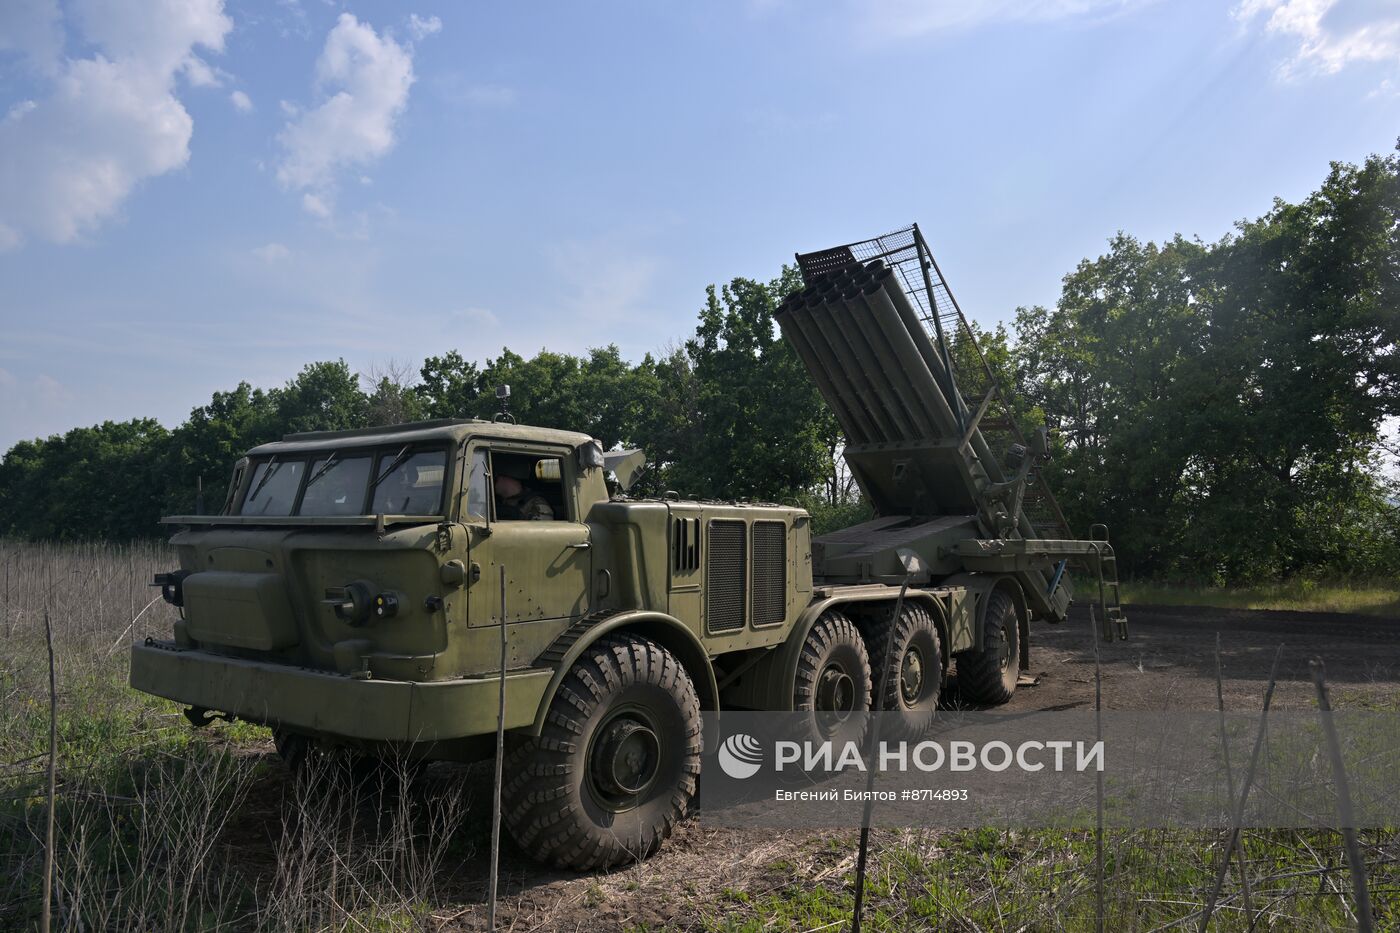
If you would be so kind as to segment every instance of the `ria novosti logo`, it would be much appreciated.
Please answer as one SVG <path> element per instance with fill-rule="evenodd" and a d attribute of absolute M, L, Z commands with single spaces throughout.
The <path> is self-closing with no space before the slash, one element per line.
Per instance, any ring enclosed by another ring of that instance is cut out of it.
<path fill-rule="evenodd" d="M 1003 741 L 976 742 L 955 740 L 945 744 L 936 741 L 880 743 L 872 762 L 878 771 L 963 772 L 982 770 L 995 773 L 1013 769 L 1024 772 L 1105 771 L 1105 743 L 1063 740 L 1025 741 L 1013 746 Z M 816 772 L 838 773 L 848 770 L 863 772 L 868 770 L 864 752 L 858 743 L 776 741 L 774 745 L 773 769 L 780 773 L 789 767 L 809 773 Z M 723 741 L 716 754 L 723 772 L 731 778 L 741 780 L 751 778 L 762 768 L 765 759 L 763 743 L 748 733 L 735 733 Z"/>
<path fill-rule="evenodd" d="M 746 779 L 759 772 L 763 761 L 762 747 L 759 741 L 752 736 L 744 733 L 734 733 L 723 742 L 717 753 L 719 763 L 725 774 L 734 779 Z"/>

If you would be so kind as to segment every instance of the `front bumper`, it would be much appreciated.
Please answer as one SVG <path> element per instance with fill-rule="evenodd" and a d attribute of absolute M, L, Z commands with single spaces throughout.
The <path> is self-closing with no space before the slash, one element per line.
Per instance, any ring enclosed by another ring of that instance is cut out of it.
<path fill-rule="evenodd" d="M 441 741 L 495 732 L 497 725 L 499 677 L 467 678 L 430 682 L 359 679 L 331 672 L 221 656 L 172 643 L 149 641 L 132 647 L 130 683 L 135 689 L 196 707 L 231 713 L 247 720 L 322 734 L 369 740 L 408 742 Z M 532 726 L 552 675 L 549 669 L 532 669 L 506 673 L 505 728 Z"/>

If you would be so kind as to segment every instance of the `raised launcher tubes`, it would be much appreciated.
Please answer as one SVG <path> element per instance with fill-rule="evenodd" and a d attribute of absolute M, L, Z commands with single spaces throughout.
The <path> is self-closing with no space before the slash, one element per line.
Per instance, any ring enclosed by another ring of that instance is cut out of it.
<path fill-rule="evenodd" d="M 843 453 L 859 486 L 875 508 L 877 519 L 817 539 L 813 546 L 814 574 L 825 583 L 901 582 L 909 551 L 920 557 L 917 585 L 929 585 L 965 571 L 1015 575 L 1035 616 L 1062 621 L 1073 597 L 1064 563 L 1076 559 L 1100 575 L 1105 626 L 1126 632 L 1117 598 L 1112 552 L 1106 541 L 1073 540 L 1062 532 L 1052 539 L 1038 533 L 1024 507 L 1034 464 L 1049 453 L 1044 431 L 1024 445 L 1013 443 L 1004 460 L 997 458 L 979 426 L 994 392 L 972 411 L 959 392 L 928 271 L 932 264 L 916 228 L 910 228 L 907 245 L 862 263 L 851 246 L 800 257 L 808 287 L 788 298 L 777 311 L 777 321 L 841 424 L 848 442 Z M 935 334 L 925 331 L 920 310 L 932 308 Z M 929 291 L 909 298 L 919 272 Z"/>

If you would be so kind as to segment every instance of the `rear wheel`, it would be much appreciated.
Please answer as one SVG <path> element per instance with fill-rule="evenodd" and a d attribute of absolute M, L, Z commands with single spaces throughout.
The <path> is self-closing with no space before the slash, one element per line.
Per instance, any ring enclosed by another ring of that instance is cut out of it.
<path fill-rule="evenodd" d="M 799 658 L 795 677 L 793 698 L 794 710 L 811 713 L 811 725 L 820 739 L 839 742 L 858 741 L 863 735 L 871 700 L 872 679 L 870 662 L 865 642 L 851 620 L 840 612 L 829 610 L 821 616 L 807 635 Z"/>
<path fill-rule="evenodd" d="M 1013 599 L 1004 589 L 998 589 L 991 595 L 985 618 L 982 649 L 963 652 L 958 655 L 958 688 L 963 697 L 976 703 L 990 705 L 1000 705 L 1010 701 L 1016 687 L 1020 668 L 1020 639 L 1019 620 Z"/>
<path fill-rule="evenodd" d="M 881 686 L 880 711 L 899 714 L 885 718 L 881 734 L 892 741 L 917 739 L 929 729 L 935 719 L 943 677 L 942 648 L 938 628 L 925 606 L 905 603 L 897 620 L 890 614 L 869 629 L 869 642 L 872 662 L 877 668 L 889 661 L 889 668 L 881 671 L 877 680 Z"/>
<path fill-rule="evenodd" d="M 517 748 L 506 765 L 507 779 L 502 791 L 504 819 L 520 847 L 539 860 L 569 869 L 592 870 L 641 859 L 653 853 L 690 810 L 697 786 L 701 749 L 701 721 L 698 697 L 690 677 L 671 652 L 639 636 L 620 634 L 601 637 L 569 670 L 550 705 L 542 732 Z"/>

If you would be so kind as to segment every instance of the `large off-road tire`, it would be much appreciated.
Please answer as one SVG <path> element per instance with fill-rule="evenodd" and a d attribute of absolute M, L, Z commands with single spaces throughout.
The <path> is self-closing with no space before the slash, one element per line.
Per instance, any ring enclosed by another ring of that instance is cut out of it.
<path fill-rule="evenodd" d="M 870 660 L 864 640 L 850 618 L 835 610 L 828 610 L 817 621 L 807 635 L 798 659 L 793 690 L 793 709 L 811 714 L 810 724 L 817 737 L 839 743 L 862 740 L 871 701 L 872 680 Z"/>
<path fill-rule="evenodd" d="M 959 691 L 964 698 L 976 704 L 999 705 L 1008 702 L 1015 691 L 1020 669 L 1020 634 L 1019 621 L 1014 602 L 1006 590 L 998 589 L 991 595 L 985 616 L 983 649 L 960 652 L 957 657 L 957 681 Z"/>
<path fill-rule="evenodd" d="M 605 635 L 587 649 L 565 676 L 550 706 L 540 735 L 523 742 L 506 761 L 502 815 L 517 844 L 532 857 L 555 866 L 578 870 L 593 870 L 642 859 L 652 854 L 688 814 L 696 791 L 702 747 L 700 706 L 694 683 L 673 654 L 655 643 L 631 634 Z"/>
<path fill-rule="evenodd" d="M 897 620 L 891 609 L 866 629 L 872 664 L 877 670 L 876 682 L 881 688 L 878 707 L 881 712 L 897 715 L 882 716 L 881 737 L 889 741 L 913 741 L 924 735 L 934 722 L 943 681 L 943 656 L 939 631 L 933 618 L 923 605 L 905 603 Z M 888 670 L 881 670 L 888 660 Z"/>

